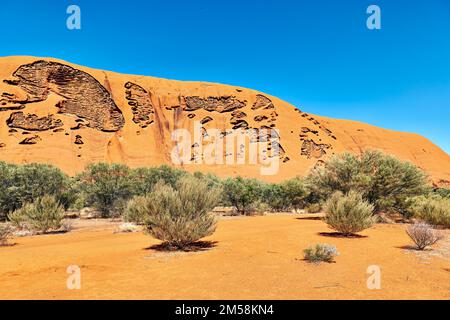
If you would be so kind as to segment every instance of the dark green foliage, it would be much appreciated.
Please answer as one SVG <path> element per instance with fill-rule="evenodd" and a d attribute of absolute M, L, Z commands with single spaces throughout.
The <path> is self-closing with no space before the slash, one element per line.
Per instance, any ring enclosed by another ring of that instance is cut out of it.
<path fill-rule="evenodd" d="M 52 195 L 67 208 L 71 202 L 74 198 L 69 196 L 70 190 L 70 178 L 59 169 L 50 165 L 40 164 L 34 164 L 16 165 L 0 162 L 0 214 L 4 216 L 9 212 L 19 209 L 24 203 L 33 201 L 37 198 L 46 195 Z"/>
<path fill-rule="evenodd" d="M 278 184 L 268 184 L 264 187 L 263 196 L 263 201 L 268 204 L 270 208 L 274 211 L 285 211 L 293 209 L 297 210 L 304 207 L 306 203 L 306 198 L 308 194 L 304 183 L 301 178 L 294 178 Z"/>
<path fill-rule="evenodd" d="M 77 178 L 80 191 L 86 195 L 86 204 L 94 207 L 100 211 L 103 217 L 108 217 L 120 214 L 127 200 L 132 196 L 134 184 L 131 175 L 131 171 L 127 166 L 119 164 L 113 164 L 100 163 L 89 165 Z"/>
<path fill-rule="evenodd" d="M 425 174 L 418 168 L 414 165 L 408 162 L 403 162 L 390 155 L 386 155 L 377 151 L 367 151 L 359 158 L 352 154 L 346 153 L 333 157 L 325 166 L 313 170 L 307 179 L 309 188 L 314 195 L 321 200 L 325 200 L 329 197 L 337 190 L 347 194 L 351 189 L 362 194 L 364 198 L 374 205 L 376 212 L 386 211 L 387 212 L 393 211 L 404 213 L 406 209 L 406 200 L 411 197 L 423 194 L 427 189 L 427 179 Z"/>
<path fill-rule="evenodd" d="M 137 168 L 132 170 L 130 179 L 133 180 L 133 195 L 144 195 L 152 191 L 153 187 L 160 181 L 162 181 L 166 184 L 174 188 L 179 180 L 184 176 L 188 174 L 185 170 L 176 169 L 166 165 L 161 166 L 152 168 Z"/>
<path fill-rule="evenodd" d="M 435 190 L 434 189 L 434 193 L 438 195 L 443 198 L 447 198 L 450 199 L 450 189 L 444 188 L 440 188 Z"/>
<path fill-rule="evenodd" d="M 264 189 L 264 183 L 255 179 L 248 179 L 240 177 L 235 178 L 230 178 L 226 179 L 223 183 L 223 191 L 227 201 L 238 210 L 239 213 L 244 215 L 252 213 L 253 204 L 254 204 L 261 200 L 263 195 Z"/>

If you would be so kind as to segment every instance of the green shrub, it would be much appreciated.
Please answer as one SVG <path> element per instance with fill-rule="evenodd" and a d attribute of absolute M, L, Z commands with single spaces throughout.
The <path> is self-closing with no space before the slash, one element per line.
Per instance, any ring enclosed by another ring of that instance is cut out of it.
<path fill-rule="evenodd" d="M 306 207 L 306 213 L 312 213 L 310 214 L 319 213 L 322 211 L 322 205 L 319 203 L 312 203 Z"/>
<path fill-rule="evenodd" d="M 326 262 L 330 263 L 334 261 L 335 256 L 339 255 L 338 251 L 337 251 L 336 247 L 330 245 L 324 244 L 316 244 L 316 246 L 304 250 L 304 259 L 310 262 Z"/>
<path fill-rule="evenodd" d="M 285 201 L 285 196 L 284 191 L 280 184 L 276 184 L 272 183 L 273 184 L 267 184 L 264 188 L 263 193 L 263 197 L 264 201 L 269 207 L 272 211 L 279 212 L 287 210 L 288 205 Z"/>
<path fill-rule="evenodd" d="M 437 196 L 430 195 L 427 197 L 424 196 L 415 198 L 412 200 L 412 204 L 409 211 L 411 212 L 413 216 L 422 220 L 430 224 L 437 226 L 442 226 L 448 228 L 450 227 L 450 199 Z"/>
<path fill-rule="evenodd" d="M 266 203 L 262 201 L 258 200 L 258 201 L 253 202 L 250 206 L 246 214 L 249 215 L 262 215 L 268 211 L 270 210 L 270 206 Z"/>
<path fill-rule="evenodd" d="M 356 191 L 362 194 L 364 199 L 373 204 L 376 212 L 380 212 L 384 211 L 388 212 L 392 211 L 404 213 L 407 207 L 405 202 L 408 198 L 424 194 L 428 189 L 426 175 L 416 166 L 408 162 L 403 162 L 392 156 L 376 151 L 365 151 L 361 157 L 348 153 L 341 154 L 333 157 L 325 166 L 314 169 L 307 178 L 308 186 L 317 199 L 325 200 L 329 197 L 336 191 L 340 191 L 345 194 L 352 190 Z"/>
<path fill-rule="evenodd" d="M 211 235 L 215 231 L 216 225 L 216 217 L 209 212 L 216 206 L 219 200 L 220 194 L 218 190 L 213 188 L 209 188 L 207 183 L 192 176 L 187 176 L 180 179 L 174 188 L 162 182 L 158 182 L 155 186 L 153 190 L 148 196 L 148 215 L 145 219 L 145 226 L 148 233 L 168 245 L 175 248 L 182 249 L 199 240 L 204 237 Z"/>
<path fill-rule="evenodd" d="M 62 204 L 69 206 L 73 198 L 68 197 L 68 193 L 70 189 L 70 178 L 59 169 L 50 165 L 40 164 L 12 165 L 0 161 L 0 214 L 5 215 L 10 212 L 19 209 L 25 202 L 31 202 L 35 199 L 47 195 L 54 195 Z"/>
<path fill-rule="evenodd" d="M 135 195 L 145 195 L 151 192 L 156 184 L 161 181 L 175 189 L 177 182 L 184 176 L 189 174 L 186 171 L 178 169 L 173 168 L 167 165 L 162 165 L 162 166 L 151 168 L 136 168 L 131 171 L 131 179 L 133 182 L 133 188 L 132 193 Z"/>
<path fill-rule="evenodd" d="M 263 194 L 263 201 L 266 202 L 273 211 L 285 211 L 293 209 L 297 210 L 298 209 L 303 208 L 306 202 L 307 192 L 305 185 L 302 179 L 298 178 L 294 178 L 278 184 L 267 184 L 264 189 Z"/>
<path fill-rule="evenodd" d="M 443 233 L 437 230 L 435 230 L 429 225 L 425 223 L 416 223 L 407 227 L 406 232 L 416 245 L 418 250 L 424 250 L 425 248 L 434 244 L 443 238 Z"/>
<path fill-rule="evenodd" d="M 341 192 L 337 192 L 326 202 L 325 207 L 326 214 L 325 217 L 325 222 L 331 227 L 345 236 L 349 236 L 366 229 L 372 227 L 376 220 L 373 214 L 374 210 L 374 206 L 368 202 L 363 200 L 361 194 L 351 190 L 347 195 L 343 195 Z"/>
<path fill-rule="evenodd" d="M 252 213 L 252 207 L 255 202 L 262 201 L 262 198 L 264 190 L 264 183 L 255 179 L 248 179 L 240 177 L 235 178 L 229 178 L 223 182 L 223 191 L 227 201 L 238 210 L 239 213 L 244 215 Z"/>
<path fill-rule="evenodd" d="M 65 214 L 64 208 L 54 196 L 47 195 L 37 199 L 31 203 L 26 203 L 20 208 L 9 214 L 8 217 L 13 224 L 20 228 L 24 228 L 32 231 L 44 233 L 60 230 L 63 226 L 63 221 Z"/>
<path fill-rule="evenodd" d="M 446 188 L 441 188 L 437 189 L 433 192 L 443 198 L 447 198 L 450 199 L 450 189 Z"/>
<path fill-rule="evenodd" d="M 89 165 L 77 178 L 80 190 L 86 197 L 86 205 L 92 206 L 101 212 L 103 217 L 110 217 L 119 213 L 123 210 L 125 202 L 133 195 L 133 180 L 130 173 L 130 169 L 126 165 L 99 163 Z"/>
<path fill-rule="evenodd" d="M 8 241 L 11 236 L 12 236 L 13 232 L 13 228 L 8 224 L 0 224 L 0 246 L 4 246 L 8 245 Z"/>
<path fill-rule="evenodd" d="M 124 212 L 124 220 L 127 222 L 131 222 L 138 225 L 143 225 L 145 222 L 145 220 L 149 213 L 149 197 L 145 196 L 135 196 L 129 201 Z"/>

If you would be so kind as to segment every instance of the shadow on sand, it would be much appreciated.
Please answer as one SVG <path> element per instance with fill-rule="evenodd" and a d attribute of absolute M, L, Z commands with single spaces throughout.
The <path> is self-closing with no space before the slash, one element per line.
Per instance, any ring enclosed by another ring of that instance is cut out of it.
<path fill-rule="evenodd" d="M 298 217 L 295 219 L 300 220 L 310 220 L 319 221 L 324 219 L 321 217 L 317 217 L 318 216 L 314 217 Z"/>
<path fill-rule="evenodd" d="M 144 249 L 147 250 L 153 250 L 163 252 L 196 252 L 205 251 L 210 249 L 216 247 L 217 243 L 217 241 L 200 241 L 193 243 L 188 246 L 181 248 L 175 246 L 171 246 L 171 245 L 167 243 L 163 243 L 155 245 L 153 245 L 147 248 Z"/>
<path fill-rule="evenodd" d="M 338 232 L 320 232 L 319 235 L 327 237 L 340 238 L 367 238 L 367 236 L 363 235 L 356 234 L 346 235 L 343 234 Z"/>

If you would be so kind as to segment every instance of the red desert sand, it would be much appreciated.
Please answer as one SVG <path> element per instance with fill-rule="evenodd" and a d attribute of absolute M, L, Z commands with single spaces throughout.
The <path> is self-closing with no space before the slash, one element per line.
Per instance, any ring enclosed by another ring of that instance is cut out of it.
<path fill-rule="evenodd" d="M 113 233 L 117 226 L 109 224 L 79 229 L 66 234 L 18 238 L 12 240 L 16 245 L 0 248 L 0 299 L 7 299 L 450 299 L 450 246 L 449 237 L 425 252 L 418 252 L 409 248 L 412 243 L 404 231 L 406 225 L 378 224 L 373 228 L 365 231 L 357 238 L 342 238 L 333 236 L 332 231 L 314 215 L 279 214 L 263 216 L 220 219 L 216 234 L 203 240 L 212 242 L 213 247 L 194 252 L 163 252 L 150 248 L 159 242 L 142 233 Z M 336 246 L 340 254 L 334 263 L 311 264 L 303 260 L 303 250 L 314 243 L 326 243 Z M 68 290 L 66 283 L 68 278 L 67 267 L 75 264 L 81 268 L 81 290 Z M 381 268 L 381 290 L 371 290 L 367 289 L 368 268 L 372 264 Z"/>

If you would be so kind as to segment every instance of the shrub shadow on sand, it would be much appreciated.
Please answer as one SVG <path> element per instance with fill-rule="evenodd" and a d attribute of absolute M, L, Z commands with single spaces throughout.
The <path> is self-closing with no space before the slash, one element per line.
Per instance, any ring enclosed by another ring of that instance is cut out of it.
<path fill-rule="evenodd" d="M 435 251 L 432 248 L 428 247 L 420 251 L 416 245 L 404 245 L 402 246 L 396 246 L 395 248 L 404 250 L 413 251 L 419 253 L 430 252 Z"/>
<path fill-rule="evenodd" d="M 316 217 L 298 217 L 294 219 L 299 220 L 310 220 L 317 221 L 324 220 L 322 219 L 324 218 L 320 217 L 314 216 Z"/>
<path fill-rule="evenodd" d="M 145 248 L 145 250 L 153 250 L 161 252 L 197 252 L 206 251 L 217 246 L 217 241 L 198 241 L 196 242 L 191 244 L 183 248 L 181 248 L 171 245 L 167 243 L 162 243 Z"/>
<path fill-rule="evenodd" d="M 343 234 L 338 232 L 319 232 L 318 234 L 321 236 L 337 238 L 367 238 L 367 236 L 363 235 L 356 234 L 346 235 Z"/>

